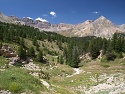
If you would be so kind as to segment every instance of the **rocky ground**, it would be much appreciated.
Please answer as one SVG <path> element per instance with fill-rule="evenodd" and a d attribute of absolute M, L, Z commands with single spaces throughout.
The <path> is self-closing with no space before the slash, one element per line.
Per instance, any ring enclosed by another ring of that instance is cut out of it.
<path fill-rule="evenodd" d="M 121 73 L 116 73 L 114 74 L 104 74 L 100 75 L 98 81 L 99 79 L 99 84 L 95 85 L 96 86 L 91 86 L 91 87 L 87 89 L 87 88 L 84 90 L 85 94 L 125 94 L 125 74 Z M 94 80 L 96 81 L 95 78 Z"/>
<path fill-rule="evenodd" d="M 89 87 L 87 87 L 83 85 L 82 84 L 76 87 L 75 86 L 75 90 L 80 92 L 80 94 L 84 93 L 87 94 L 124 94 L 125 92 L 125 75 L 124 73 L 116 72 L 117 73 L 109 74 L 104 73 L 98 76 L 98 78 L 96 76 L 91 76 L 89 79 L 94 82 L 98 84 L 92 85 Z M 91 74 L 91 72 L 87 72 L 82 69 L 78 68 L 73 68 L 74 72 L 72 75 L 67 75 L 66 78 L 70 78 L 69 77 L 71 78 L 78 75 L 85 74 L 83 73 Z M 36 65 L 31 62 L 28 64 L 24 65 L 23 69 L 24 68 L 30 70 L 39 71 L 40 71 L 40 70 L 39 66 Z M 45 80 L 44 79 L 40 79 L 41 83 L 45 86 L 48 87 L 46 88 L 50 90 L 54 89 L 50 86 L 62 88 L 61 86 L 57 86 L 53 84 L 49 83 Z M 34 73 L 29 73 L 34 76 L 38 76 L 39 75 L 38 72 L 32 72 Z M 70 87 L 73 89 L 74 89 L 74 87 Z M 75 79 L 70 80 L 72 81 Z M 98 83 L 97 80 L 97 78 L 98 79 Z"/>
<path fill-rule="evenodd" d="M 56 93 L 62 94 L 67 94 L 62 91 L 68 91 L 71 93 L 66 93 L 69 94 L 125 94 L 125 71 L 124 73 L 125 66 L 120 64 L 116 64 L 110 63 L 110 67 L 106 68 L 105 68 L 99 65 L 101 64 L 100 62 L 96 63 L 98 61 L 88 63 L 84 66 L 79 68 L 69 68 L 68 66 L 68 69 L 72 69 L 74 73 L 68 74 L 66 70 L 63 70 L 64 74 L 67 74 L 66 76 L 62 76 L 59 74 L 54 77 L 50 78 L 51 79 L 55 79 L 53 80 L 48 80 L 40 78 L 39 78 L 39 74 L 41 70 L 43 71 L 47 71 L 50 73 L 52 73 L 54 71 L 62 71 L 61 68 L 59 68 L 60 65 L 52 66 L 39 66 L 38 64 L 34 64 L 32 60 L 27 64 L 24 64 L 21 68 L 29 70 L 29 74 L 30 74 L 39 79 L 43 85 L 48 89 L 48 92 L 42 92 L 41 90 L 41 94 L 58 94 Z M 8 90 L 2 90 L 1 89 L 0 94 L 13 94 Z M 1 68 L 0 72 L 1 71 L 3 71 L 6 69 Z M 86 82 L 88 84 L 89 82 L 89 87 L 87 84 L 86 86 Z M 53 83 L 54 80 L 57 82 Z M 62 66 L 65 67 L 62 65 L 60 66 Z M 25 92 L 24 94 L 26 94 Z M 97 73 L 99 74 L 96 74 Z M 86 80 L 88 81 L 85 81 Z M 91 82 L 93 83 L 90 83 Z"/>

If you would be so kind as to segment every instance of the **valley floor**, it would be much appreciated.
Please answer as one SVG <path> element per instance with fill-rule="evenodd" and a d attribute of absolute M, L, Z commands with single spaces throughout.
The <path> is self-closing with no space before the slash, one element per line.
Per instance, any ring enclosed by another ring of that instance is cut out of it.
<path fill-rule="evenodd" d="M 59 65 L 61 64 L 47 66 L 31 62 L 28 64 L 22 65 L 24 66 L 19 68 L 23 69 L 26 69 L 30 75 L 34 76 L 36 79 L 40 79 L 39 80 L 43 86 L 47 88 L 43 91 L 40 91 L 40 94 L 125 94 L 125 70 L 124 59 L 120 60 L 116 60 L 111 62 L 105 63 L 107 62 L 101 62 L 97 60 L 86 63 L 81 67 L 79 68 L 72 68 L 66 65 Z M 39 73 L 41 70 L 46 73 L 49 73 L 50 77 L 50 80 L 39 78 Z M 7 69 L 2 69 L 2 66 L 0 72 L 3 72 Z M 24 94 L 28 94 L 30 92 L 24 92 Z M 34 93 L 32 92 L 34 94 L 36 93 L 34 91 Z M 15 68 L 13 67 L 12 67 L 10 68 Z M 0 91 L 1 93 L 2 91 L 2 90 Z M 5 90 L 4 92 L 6 92 Z"/>

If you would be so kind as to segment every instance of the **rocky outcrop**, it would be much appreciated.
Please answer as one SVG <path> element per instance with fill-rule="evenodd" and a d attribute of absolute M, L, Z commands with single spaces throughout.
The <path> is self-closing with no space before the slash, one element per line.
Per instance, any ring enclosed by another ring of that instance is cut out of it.
<path fill-rule="evenodd" d="M 12 18 L 7 16 L 0 12 L 0 20 L 1 22 L 10 23 L 15 23 L 13 19 Z"/>
<path fill-rule="evenodd" d="M 103 16 L 102 16 L 97 19 L 98 20 L 92 21 L 88 20 L 81 24 L 76 25 L 73 29 L 72 32 L 73 32 L 75 36 L 81 37 L 88 36 L 92 36 L 103 37 L 108 38 L 112 37 L 112 35 L 116 32 L 121 32 L 123 31 L 119 28 L 117 27 L 119 26 L 114 25 L 111 21 L 107 19 Z"/>
<path fill-rule="evenodd" d="M 55 32 L 68 30 L 72 29 L 74 26 L 74 25 L 63 23 L 59 23 L 61 24 L 53 24 L 48 28 L 44 28 L 40 30 L 42 30 Z"/>
<path fill-rule="evenodd" d="M 39 20 L 35 20 L 37 21 L 34 21 L 34 26 L 35 28 L 39 28 L 41 30 L 45 30 L 50 28 L 51 24 L 48 22 L 43 22 Z"/>
<path fill-rule="evenodd" d="M 16 51 L 12 50 L 10 46 L 8 45 L 3 45 L 1 49 L 0 48 L 1 54 L 1 55 L 7 58 L 8 58 L 9 62 L 10 65 L 14 65 L 14 64 L 18 63 L 18 62 L 20 59 L 16 53 Z"/>
<path fill-rule="evenodd" d="M 92 60 L 91 56 L 90 58 L 90 53 L 87 53 L 83 55 L 80 57 L 80 59 L 85 60 Z"/>
<path fill-rule="evenodd" d="M 119 26 L 120 30 L 121 30 L 125 32 L 125 24 Z"/>
<path fill-rule="evenodd" d="M 2 57 L 3 56 L 7 58 L 16 57 L 17 55 L 15 51 L 11 49 L 8 45 L 3 45 L 1 49 L 0 49 L 2 53 Z"/>

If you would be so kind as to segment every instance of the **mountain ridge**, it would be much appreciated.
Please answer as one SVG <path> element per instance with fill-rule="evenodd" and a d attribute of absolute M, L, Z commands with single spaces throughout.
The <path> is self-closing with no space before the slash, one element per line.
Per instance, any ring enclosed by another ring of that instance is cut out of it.
<path fill-rule="evenodd" d="M 75 37 L 73 36 L 78 37 L 90 36 L 103 37 L 108 38 L 112 37 L 112 36 L 115 32 L 124 33 L 125 31 L 125 24 L 121 25 L 116 25 L 105 17 L 103 16 L 101 16 L 97 19 L 93 21 L 91 20 L 86 20 L 85 22 L 77 24 L 76 25 L 64 23 L 56 24 L 52 24 L 49 22 L 38 20 L 34 20 L 28 17 L 23 18 L 19 18 L 16 16 L 7 16 L 0 12 L 0 21 L 8 23 L 18 23 L 18 24 L 31 26 L 37 28 L 41 31 L 48 31 L 55 32 L 66 36 Z"/>

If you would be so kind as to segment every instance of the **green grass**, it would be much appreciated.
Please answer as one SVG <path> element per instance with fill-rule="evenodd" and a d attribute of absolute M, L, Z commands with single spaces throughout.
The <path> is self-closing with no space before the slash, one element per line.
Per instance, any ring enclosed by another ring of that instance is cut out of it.
<path fill-rule="evenodd" d="M 124 59 L 120 61 L 120 64 L 125 65 L 125 59 Z"/>
<path fill-rule="evenodd" d="M 56 89 L 56 94 L 73 94 L 72 91 L 70 91 L 62 87 L 54 86 L 56 87 L 53 87 L 55 91 Z"/>
<path fill-rule="evenodd" d="M 2 66 L 6 66 L 4 65 L 7 64 L 8 60 L 2 56 L 0 56 L 0 67 Z"/>
<path fill-rule="evenodd" d="M 103 66 L 105 68 L 109 68 L 111 66 L 108 64 L 103 64 L 105 63 L 101 64 L 101 66 Z"/>
<path fill-rule="evenodd" d="M 65 74 L 70 75 L 73 73 L 73 69 L 70 67 L 66 65 L 57 64 L 57 67 L 53 66 L 52 65 L 53 68 L 52 69 L 48 67 L 48 69 L 46 71 L 51 74 L 52 77 L 59 76 L 60 74 L 60 77 L 65 77 L 67 75 Z"/>
<path fill-rule="evenodd" d="M 92 76 L 95 77 L 95 73 L 87 74 L 89 73 L 84 73 L 70 77 L 66 78 L 56 78 L 56 77 L 51 79 L 51 82 L 54 84 L 61 86 L 65 88 L 70 87 L 76 87 L 81 85 L 84 86 L 88 87 L 96 83 L 94 82 L 90 79 Z"/>
<path fill-rule="evenodd" d="M 31 91 L 38 94 L 40 92 L 38 91 L 43 91 L 47 89 L 41 84 L 41 82 L 37 79 L 35 78 L 26 71 L 26 70 L 18 68 L 13 67 L 13 68 L 6 69 L 5 71 L 1 72 L 0 73 L 0 89 L 10 90 L 11 92 L 15 93 L 19 93 L 27 91 Z"/>

